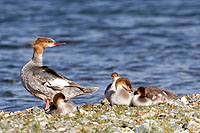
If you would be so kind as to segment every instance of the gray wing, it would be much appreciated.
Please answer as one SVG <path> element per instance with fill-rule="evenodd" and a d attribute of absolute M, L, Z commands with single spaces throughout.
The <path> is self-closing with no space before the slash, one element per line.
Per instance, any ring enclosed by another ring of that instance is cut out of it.
<path fill-rule="evenodd" d="M 33 77 L 35 77 L 37 81 L 43 85 L 47 85 L 46 86 L 55 90 L 63 90 L 66 86 L 70 86 L 75 87 L 84 88 L 78 84 L 75 83 L 70 80 L 61 74 L 50 68 L 46 66 L 41 66 L 43 67 L 33 67 L 32 69 L 33 73 Z"/>
<path fill-rule="evenodd" d="M 73 82 L 61 74 L 50 68 L 46 66 L 41 66 L 43 67 L 38 67 L 34 68 L 33 73 L 34 76 L 37 80 L 39 82 L 43 85 L 56 91 L 59 91 L 65 95 L 66 99 L 70 99 L 80 95 L 86 95 L 93 92 L 97 90 L 99 88 L 87 88 L 82 86 L 78 84 Z"/>
<path fill-rule="evenodd" d="M 172 99 L 176 99 L 179 97 L 173 93 L 169 91 L 167 91 L 155 86 L 148 86 L 146 87 L 145 87 L 147 91 L 147 95 L 148 93 L 147 97 L 152 98 L 154 98 L 152 97 L 156 94 L 160 94 L 168 98 Z"/>
<path fill-rule="evenodd" d="M 105 96 L 107 92 L 110 88 L 112 84 L 112 83 L 108 85 L 104 93 Z"/>
<path fill-rule="evenodd" d="M 68 86 L 64 87 L 64 89 L 60 92 L 62 93 L 66 96 L 65 97 L 66 100 L 71 99 L 77 96 L 83 95 L 87 95 L 99 89 L 98 88 L 98 87 L 89 88 L 83 87 L 79 87 L 69 86 L 67 87 Z"/>
<path fill-rule="evenodd" d="M 68 80 L 68 79 L 59 73 L 52 69 L 46 66 L 41 66 L 43 67 L 34 67 L 32 68 L 33 76 L 34 77 L 36 78 L 38 82 L 44 85 L 44 84 L 54 80 L 57 79 L 59 79 Z"/>

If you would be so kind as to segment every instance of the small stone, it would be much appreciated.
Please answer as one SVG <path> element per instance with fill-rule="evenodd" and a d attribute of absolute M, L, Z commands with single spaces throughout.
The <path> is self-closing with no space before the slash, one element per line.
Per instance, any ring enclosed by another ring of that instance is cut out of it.
<path fill-rule="evenodd" d="M 10 114 L 5 114 L 4 117 L 8 117 L 9 115 Z"/>
<path fill-rule="evenodd" d="M 95 125 L 99 125 L 99 123 L 95 122 L 90 122 Z"/>
<path fill-rule="evenodd" d="M 83 107 L 91 109 L 92 107 L 93 109 L 93 105 L 90 103 L 86 103 L 88 104 L 83 105 Z"/>
<path fill-rule="evenodd" d="M 188 123 L 184 123 L 182 127 L 184 130 L 188 129 L 187 126 L 188 128 Z"/>
<path fill-rule="evenodd" d="M 105 97 L 102 101 L 101 99 L 101 104 L 104 105 L 109 105 L 110 103 Z"/>
<path fill-rule="evenodd" d="M 80 108 L 79 111 L 81 114 L 88 114 L 88 112 Z"/>
<path fill-rule="evenodd" d="M 143 125 L 135 128 L 135 132 L 144 132 L 148 130 L 146 129 Z"/>
<path fill-rule="evenodd" d="M 184 97 L 182 97 L 181 100 L 182 103 L 187 104 L 189 103 L 187 99 Z"/>
<path fill-rule="evenodd" d="M 194 120 L 199 123 L 200 123 L 200 119 L 196 117 L 194 117 Z"/>
<path fill-rule="evenodd" d="M 60 125 L 54 125 L 53 127 L 56 129 L 60 128 Z"/>
<path fill-rule="evenodd" d="M 200 94 L 196 94 L 196 98 L 200 99 L 198 98 L 200 98 Z"/>
<path fill-rule="evenodd" d="M 127 112 L 126 115 L 130 116 L 131 114 L 131 112 Z"/>
<path fill-rule="evenodd" d="M 32 113 L 40 112 L 40 108 L 36 107 L 33 107 L 31 110 Z"/>
<path fill-rule="evenodd" d="M 73 113 L 69 113 L 68 116 L 70 117 L 74 117 L 77 116 Z"/>
<path fill-rule="evenodd" d="M 64 132 L 66 129 L 67 128 L 61 127 L 57 129 L 59 132 Z"/>
<path fill-rule="evenodd" d="M 189 121 L 187 128 L 191 130 L 194 130 L 198 124 L 194 121 Z"/>

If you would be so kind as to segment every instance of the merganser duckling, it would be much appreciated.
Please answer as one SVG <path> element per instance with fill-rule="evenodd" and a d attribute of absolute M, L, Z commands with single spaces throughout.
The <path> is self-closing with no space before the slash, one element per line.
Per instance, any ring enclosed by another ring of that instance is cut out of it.
<path fill-rule="evenodd" d="M 125 105 L 130 106 L 133 93 L 133 88 L 131 83 L 128 78 L 120 77 L 118 73 L 115 72 L 111 74 L 112 82 L 106 89 L 104 95 L 105 93 L 105 96 L 112 106 L 114 104 L 117 105 Z"/>
<path fill-rule="evenodd" d="M 53 110 L 54 113 L 58 114 L 60 113 L 64 115 L 71 112 L 77 111 L 76 105 L 70 100 L 65 100 L 65 96 L 61 93 L 57 93 L 54 97 L 53 99 L 53 103 L 56 108 L 56 109 Z"/>
<path fill-rule="evenodd" d="M 33 55 L 32 59 L 22 68 L 20 76 L 21 77 L 21 81 L 23 85 L 31 94 L 40 99 L 46 101 L 46 105 L 45 109 L 49 109 L 49 103 L 54 101 L 53 100 L 53 96 L 58 93 L 63 93 L 66 99 L 66 100 L 71 99 L 77 96 L 82 95 L 88 94 L 97 90 L 99 88 L 87 88 L 73 82 L 64 76 L 52 69 L 47 66 L 43 66 L 42 54 L 45 49 L 45 48 L 52 47 L 58 45 L 65 44 L 63 43 L 57 43 L 52 39 L 50 38 L 40 37 L 38 38 L 37 38 L 33 45 L 34 52 Z"/>
<path fill-rule="evenodd" d="M 164 90 L 161 89 L 157 87 L 153 86 L 149 86 L 145 87 L 139 87 L 134 93 L 134 95 L 132 101 L 133 106 L 147 106 L 166 103 L 172 104 L 174 100 L 175 100 L 179 97 L 171 92 Z"/>

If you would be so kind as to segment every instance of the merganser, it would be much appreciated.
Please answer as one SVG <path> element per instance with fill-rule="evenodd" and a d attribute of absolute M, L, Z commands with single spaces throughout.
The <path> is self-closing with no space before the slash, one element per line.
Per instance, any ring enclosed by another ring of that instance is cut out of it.
<path fill-rule="evenodd" d="M 133 92 L 134 91 L 131 83 L 128 78 L 120 77 L 118 73 L 115 72 L 111 74 L 112 82 L 106 89 L 104 95 L 105 93 L 105 96 L 112 106 L 114 104 L 117 105 L 125 105 L 130 106 L 132 98 Z"/>
<path fill-rule="evenodd" d="M 31 94 L 40 99 L 46 101 L 46 105 L 45 109 L 49 109 L 49 103 L 54 101 L 53 100 L 53 96 L 58 93 L 63 93 L 66 99 L 66 100 L 71 99 L 77 96 L 82 95 L 88 94 L 97 90 L 99 88 L 93 87 L 95 88 L 87 88 L 73 82 L 61 74 L 52 69 L 47 66 L 43 66 L 42 55 L 45 48 L 52 47 L 58 45 L 65 44 L 63 43 L 57 43 L 52 39 L 50 38 L 40 37 L 38 38 L 37 38 L 33 45 L 34 52 L 33 55 L 32 59 L 22 68 L 20 75 L 22 84 Z"/>
<path fill-rule="evenodd" d="M 139 87 L 134 93 L 132 101 L 133 106 L 147 106 L 166 103 L 172 104 L 174 100 L 175 100 L 179 97 L 178 96 L 169 91 L 164 90 L 154 86 L 149 86 L 145 87 Z"/>
<path fill-rule="evenodd" d="M 65 96 L 61 93 L 57 93 L 54 97 L 53 99 L 53 103 L 55 106 L 57 108 L 52 111 L 57 114 L 60 113 L 64 115 L 71 112 L 77 111 L 76 105 L 70 100 L 65 100 Z"/>

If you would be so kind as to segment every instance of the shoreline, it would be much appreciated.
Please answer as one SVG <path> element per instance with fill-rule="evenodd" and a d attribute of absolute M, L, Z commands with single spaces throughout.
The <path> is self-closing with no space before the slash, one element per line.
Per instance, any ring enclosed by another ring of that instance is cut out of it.
<path fill-rule="evenodd" d="M 186 133 L 193 132 L 200 132 L 200 94 L 190 95 L 184 96 L 175 101 L 173 105 L 168 105 L 164 104 L 145 107 L 140 107 L 114 106 L 99 104 L 87 104 L 79 106 L 79 111 L 74 112 L 66 115 L 54 114 L 46 114 L 44 110 L 37 107 L 33 107 L 22 111 L 12 112 L 5 112 L 0 109 L 0 132 L 56 132 L 54 131 L 61 132 L 117 132 L 178 132 L 182 132 Z"/>

